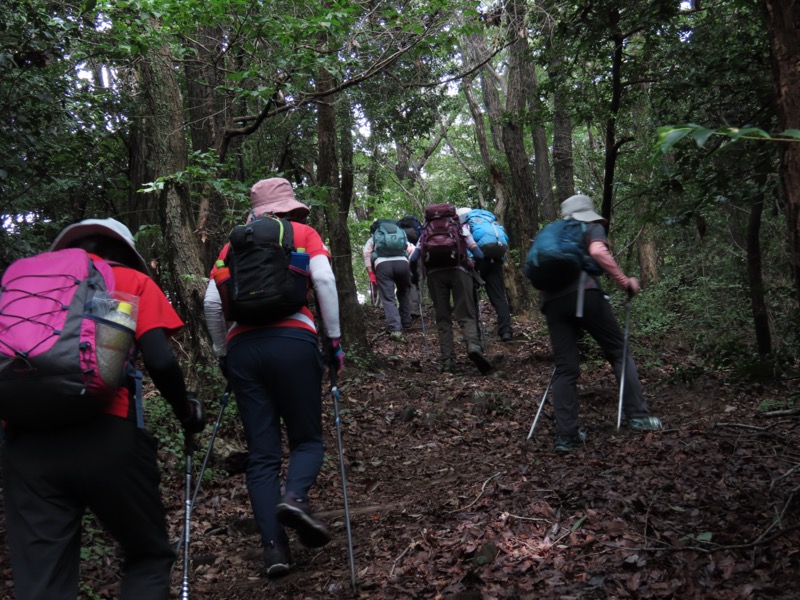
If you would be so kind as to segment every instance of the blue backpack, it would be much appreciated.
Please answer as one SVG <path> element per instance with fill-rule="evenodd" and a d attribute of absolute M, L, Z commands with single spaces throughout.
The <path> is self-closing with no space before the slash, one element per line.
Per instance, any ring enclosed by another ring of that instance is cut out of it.
<path fill-rule="evenodd" d="M 602 272 L 595 261 L 589 256 L 585 246 L 586 223 L 572 219 L 553 221 L 538 232 L 527 255 L 523 272 L 537 290 L 553 292 L 563 289 L 577 281 L 582 271 L 586 271 L 593 276 Z"/>
<path fill-rule="evenodd" d="M 497 220 L 494 214 L 486 210 L 480 209 L 473 209 L 466 215 L 465 222 L 469 227 L 476 244 L 480 247 L 485 257 L 491 259 L 499 259 L 504 257 L 508 250 L 509 244 L 509 238 L 504 228 Z"/>

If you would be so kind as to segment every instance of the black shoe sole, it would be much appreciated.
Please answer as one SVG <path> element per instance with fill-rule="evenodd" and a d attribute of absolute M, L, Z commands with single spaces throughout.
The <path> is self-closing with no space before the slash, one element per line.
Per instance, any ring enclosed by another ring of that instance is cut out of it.
<path fill-rule="evenodd" d="M 290 570 L 290 565 L 287 563 L 281 563 L 283 562 L 273 564 L 267 567 L 267 578 L 275 578 L 282 577 L 288 574 Z"/>
<path fill-rule="evenodd" d="M 468 356 L 473 363 L 475 363 L 482 375 L 488 373 L 491 369 L 491 365 L 482 353 L 477 352 L 473 352 L 468 354 Z"/>
<path fill-rule="evenodd" d="M 308 548 L 318 548 L 326 545 L 330 540 L 330 535 L 325 527 L 321 523 L 314 520 L 306 513 L 300 509 L 285 503 L 280 503 L 276 509 L 276 518 L 284 527 L 288 527 L 296 531 L 302 545 Z"/>

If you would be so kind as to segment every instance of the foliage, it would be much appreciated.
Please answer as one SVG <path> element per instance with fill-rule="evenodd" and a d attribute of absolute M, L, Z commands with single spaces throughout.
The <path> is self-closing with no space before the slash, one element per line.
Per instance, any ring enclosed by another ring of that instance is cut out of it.
<path fill-rule="evenodd" d="M 800 142 L 800 130 L 794 129 L 789 129 L 774 135 L 755 127 L 725 127 L 714 130 L 695 124 L 665 126 L 658 128 L 658 139 L 656 147 L 660 154 L 666 154 L 679 142 L 685 138 L 694 140 L 698 147 L 702 149 L 712 136 L 720 136 L 734 142 L 744 140 L 779 142 Z"/>

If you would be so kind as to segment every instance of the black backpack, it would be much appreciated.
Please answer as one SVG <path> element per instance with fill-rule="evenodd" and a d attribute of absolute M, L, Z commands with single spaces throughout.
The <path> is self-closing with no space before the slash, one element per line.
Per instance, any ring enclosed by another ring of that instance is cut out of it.
<path fill-rule="evenodd" d="M 413 244 L 417 243 L 422 232 L 423 227 L 419 220 L 412 215 L 407 215 L 398 221 L 397 220 L 397 225 L 405 231 L 409 242 Z"/>
<path fill-rule="evenodd" d="M 224 262 L 231 272 L 227 290 L 221 291 L 228 301 L 223 303 L 226 319 L 245 325 L 266 325 L 282 319 L 296 312 L 306 305 L 309 285 L 309 274 L 307 264 L 304 269 L 295 265 L 300 254 L 295 251 L 292 222 L 269 214 L 245 224 L 234 227 L 229 236 L 230 246 Z"/>

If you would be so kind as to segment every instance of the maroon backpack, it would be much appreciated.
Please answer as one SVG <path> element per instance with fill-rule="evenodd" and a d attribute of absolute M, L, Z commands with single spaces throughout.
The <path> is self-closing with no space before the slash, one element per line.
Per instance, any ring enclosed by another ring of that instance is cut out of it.
<path fill-rule="evenodd" d="M 456 207 L 451 204 L 433 204 L 427 206 L 425 212 L 425 223 L 421 250 L 423 263 L 427 270 L 456 267 L 466 261 L 467 245 L 466 238 L 461 232 L 462 227 L 456 213 Z"/>

